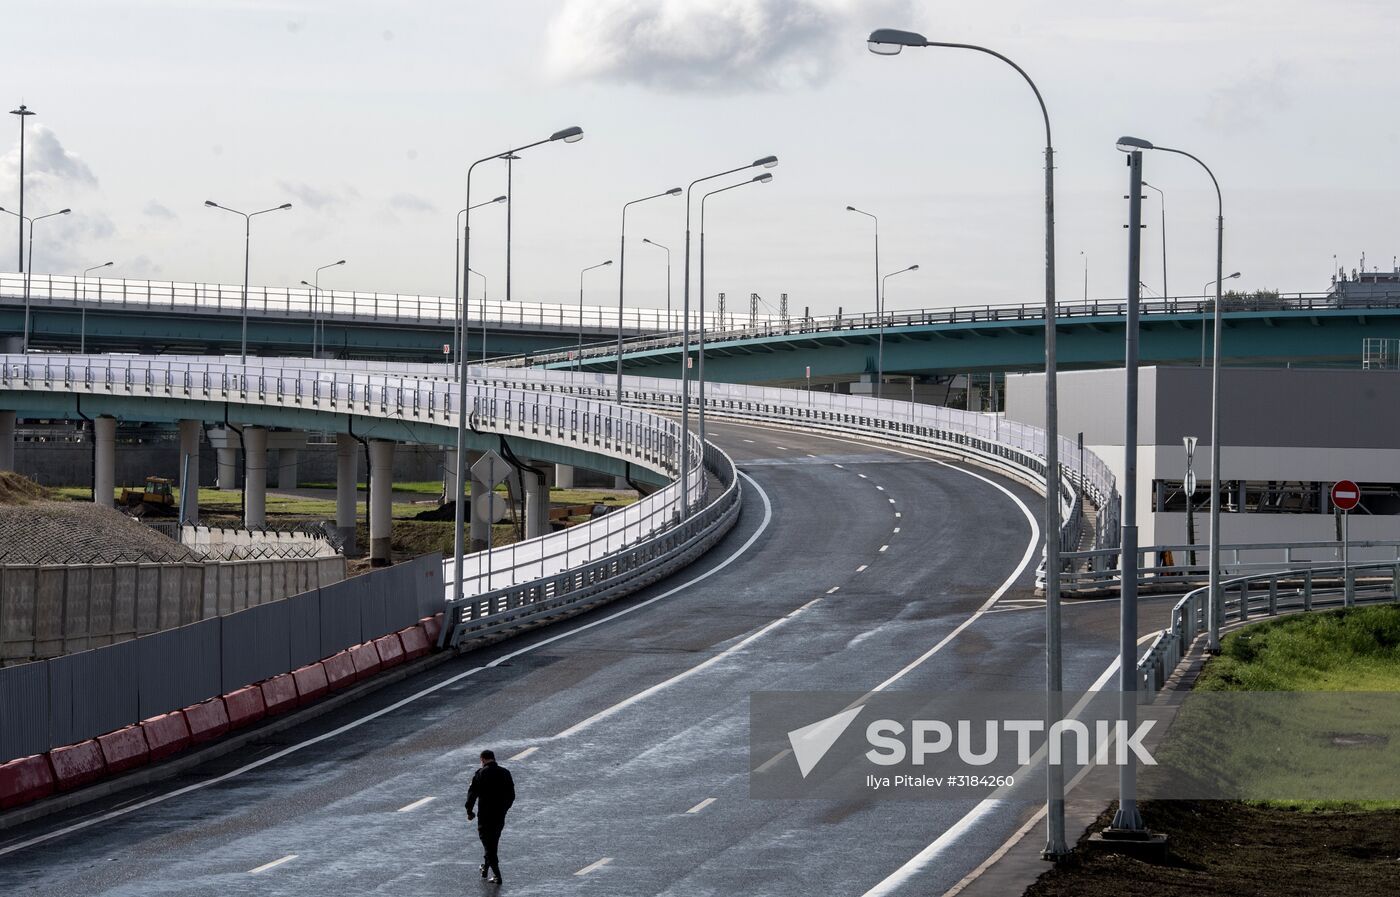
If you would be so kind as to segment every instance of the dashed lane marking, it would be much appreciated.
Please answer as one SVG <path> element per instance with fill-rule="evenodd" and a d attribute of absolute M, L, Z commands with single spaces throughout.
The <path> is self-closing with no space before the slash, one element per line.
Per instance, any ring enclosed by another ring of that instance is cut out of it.
<path fill-rule="evenodd" d="M 612 861 L 612 857 L 604 857 L 586 866 L 574 873 L 577 876 L 585 876 L 608 864 Z"/>
<path fill-rule="evenodd" d="M 436 796 L 427 796 L 402 807 L 395 811 L 401 813 L 410 812 L 435 800 Z"/>
<path fill-rule="evenodd" d="M 530 756 L 538 750 L 538 746 L 531 746 L 513 756 L 508 758 L 508 762 L 518 761 Z"/>
<path fill-rule="evenodd" d="M 717 799 L 713 797 L 708 797 L 685 812 L 688 814 L 697 814 L 716 801 Z"/>
<path fill-rule="evenodd" d="M 250 870 L 248 874 L 258 874 L 273 869 L 298 858 L 298 854 L 290 854 Z"/>

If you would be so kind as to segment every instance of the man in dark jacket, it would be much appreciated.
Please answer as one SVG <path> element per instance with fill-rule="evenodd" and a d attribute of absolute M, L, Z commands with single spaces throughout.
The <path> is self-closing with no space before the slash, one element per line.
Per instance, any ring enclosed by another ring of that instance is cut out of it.
<path fill-rule="evenodd" d="M 477 819 L 479 836 L 484 848 L 484 858 L 480 868 L 481 877 L 486 878 L 489 869 L 492 874 L 491 881 L 498 884 L 502 881 L 497 854 L 497 849 L 504 826 L 506 814 L 515 799 L 513 780 L 508 770 L 497 765 L 493 751 L 484 749 L 480 755 L 481 766 L 473 775 L 465 804 L 468 820 Z"/>

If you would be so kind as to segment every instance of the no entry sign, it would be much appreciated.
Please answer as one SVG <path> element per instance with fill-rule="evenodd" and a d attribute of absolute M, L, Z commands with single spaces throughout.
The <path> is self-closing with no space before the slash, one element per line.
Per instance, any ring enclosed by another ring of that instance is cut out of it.
<path fill-rule="evenodd" d="M 1350 511 L 1358 506 L 1360 499 L 1360 489 L 1355 482 L 1348 480 L 1336 482 L 1331 490 L 1331 500 L 1334 506 L 1343 511 Z"/>

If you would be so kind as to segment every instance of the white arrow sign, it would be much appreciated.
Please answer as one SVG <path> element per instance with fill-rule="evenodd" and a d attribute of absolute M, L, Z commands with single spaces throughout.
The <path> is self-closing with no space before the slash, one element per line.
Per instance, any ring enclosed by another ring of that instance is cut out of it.
<path fill-rule="evenodd" d="M 864 709 L 864 704 L 844 711 L 804 727 L 788 732 L 788 738 L 802 776 L 806 777 L 854 720 L 857 715 Z"/>

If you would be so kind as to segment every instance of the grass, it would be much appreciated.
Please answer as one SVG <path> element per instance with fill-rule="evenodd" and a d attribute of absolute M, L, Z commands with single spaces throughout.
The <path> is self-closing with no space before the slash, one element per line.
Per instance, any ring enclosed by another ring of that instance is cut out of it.
<path fill-rule="evenodd" d="M 1222 641 L 1222 653 L 1208 664 L 1195 687 L 1197 691 L 1400 691 L 1400 607 L 1386 605 L 1310 614 L 1260 623 L 1229 634 Z"/>

